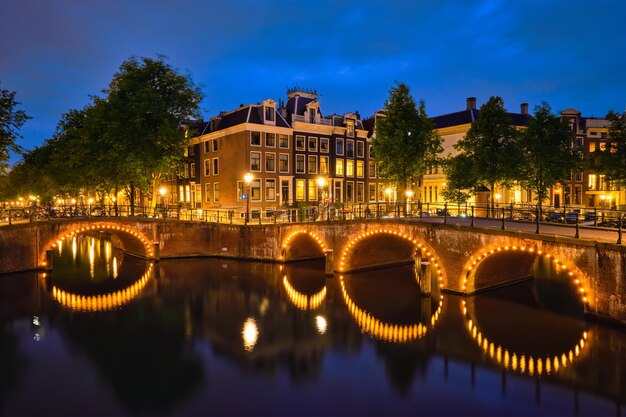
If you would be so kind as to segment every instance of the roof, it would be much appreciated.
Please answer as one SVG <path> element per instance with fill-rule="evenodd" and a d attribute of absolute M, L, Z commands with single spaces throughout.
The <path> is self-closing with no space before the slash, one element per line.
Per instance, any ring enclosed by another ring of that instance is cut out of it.
<path fill-rule="evenodd" d="M 434 123 L 436 128 L 442 128 L 461 125 L 465 124 L 469 124 L 478 119 L 481 111 L 477 109 L 471 109 L 442 115 L 431 118 Z M 514 126 L 526 126 L 531 115 L 526 114 L 509 112 L 507 113 L 511 118 Z"/>

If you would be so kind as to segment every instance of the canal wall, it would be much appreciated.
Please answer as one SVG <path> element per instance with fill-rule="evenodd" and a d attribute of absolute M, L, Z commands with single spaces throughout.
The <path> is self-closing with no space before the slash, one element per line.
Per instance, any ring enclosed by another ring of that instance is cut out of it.
<path fill-rule="evenodd" d="M 149 258 L 220 257 L 266 261 L 288 261 L 293 254 L 301 258 L 327 256 L 331 271 L 344 272 L 409 261 L 418 244 L 424 257 L 435 262 L 440 274 L 442 286 L 449 291 L 465 294 L 472 294 L 488 287 L 516 281 L 530 274 L 529 254 L 548 257 L 570 273 L 573 285 L 577 285 L 589 313 L 626 324 L 626 246 L 558 236 L 395 220 L 328 222 L 247 226 L 226 224 L 124 218 L 117 220 L 86 219 L 69 221 L 65 220 L 19 224 L 0 228 L 0 274 L 45 268 L 45 253 L 59 238 L 72 233 L 93 233 L 104 232 L 117 235 L 126 252 Z M 497 261 L 494 255 L 509 251 L 509 262 Z"/>

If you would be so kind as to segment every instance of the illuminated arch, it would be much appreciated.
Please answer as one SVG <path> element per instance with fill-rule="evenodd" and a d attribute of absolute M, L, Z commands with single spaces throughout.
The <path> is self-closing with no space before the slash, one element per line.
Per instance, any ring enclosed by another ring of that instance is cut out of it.
<path fill-rule="evenodd" d="M 462 277 L 462 290 L 467 293 L 467 283 L 475 281 L 475 273 L 480 263 L 493 254 L 505 252 L 523 252 L 533 254 L 537 257 L 544 257 L 551 260 L 558 271 L 567 272 L 571 281 L 575 286 L 586 311 L 590 306 L 589 292 L 586 288 L 585 282 L 588 287 L 589 279 L 575 266 L 564 265 L 563 261 L 549 254 L 543 252 L 532 247 L 512 245 L 505 246 L 496 246 L 489 248 L 485 248 L 469 259 L 463 270 Z"/>
<path fill-rule="evenodd" d="M 290 284 L 288 280 L 287 275 L 284 275 L 283 280 L 283 285 L 289 298 L 293 305 L 302 310 L 314 310 L 318 308 L 324 300 L 327 294 L 327 290 L 326 285 L 318 292 L 310 296 L 302 293 L 298 291 Z"/>
<path fill-rule="evenodd" d="M 423 258 L 429 260 L 434 264 L 440 289 L 444 289 L 444 274 L 441 267 L 441 264 L 433 249 L 428 246 L 424 243 L 418 243 L 417 239 L 412 239 L 408 234 L 388 229 L 377 229 L 377 230 L 365 232 L 351 239 L 344 247 L 339 264 L 339 272 L 349 272 L 345 270 L 346 261 L 354 248 L 359 241 L 378 234 L 384 234 L 403 238 L 413 245 L 413 255 L 420 251 Z"/>
<path fill-rule="evenodd" d="M 349 311 L 363 332 L 367 333 L 376 338 L 387 342 L 402 343 L 408 342 L 419 339 L 426 335 L 436 324 L 441 314 L 443 303 L 443 296 L 441 294 L 437 309 L 430 319 L 430 324 L 424 325 L 420 323 L 408 325 L 392 324 L 386 323 L 376 318 L 367 312 L 359 308 L 349 296 L 346 289 L 343 276 L 340 276 L 341 291 Z"/>
<path fill-rule="evenodd" d="M 123 289 L 109 293 L 90 296 L 77 294 L 62 290 L 55 286 L 52 289 L 52 297 L 61 305 L 71 310 L 88 312 L 103 311 L 110 310 L 121 306 L 127 303 L 137 296 L 150 280 L 153 264 L 150 263 L 145 273 L 133 284 Z"/>
<path fill-rule="evenodd" d="M 61 234 L 53 241 L 44 247 L 44 248 L 40 255 L 40 264 L 46 267 L 46 261 L 45 257 L 46 251 L 56 247 L 59 242 L 68 237 L 72 237 L 85 232 L 94 231 L 100 231 L 121 232 L 129 234 L 138 239 L 143 245 L 148 259 L 154 259 L 154 250 L 149 239 L 148 239 L 142 234 L 137 231 L 122 225 L 116 225 L 104 223 L 99 223 L 97 224 L 93 224 L 76 226 L 74 229 L 67 231 Z"/>
<path fill-rule="evenodd" d="M 574 362 L 589 343 L 588 330 L 584 330 L 578 342 L 570 349 L 559 355 L 536 357 L 511 351 L 505 347 L 488 339 L 469 316 L 466 301 L 462 301 L 463 316 L 465 321 L 465 327 L 479 347 L 494 361 L 498 364 L 514 371 L 523 374 L 527 373 L 532 376 L 536 374 L 540 377 L 544 372 L 550 374 L 568 366 Z"/>
<path fill-rule="evenodd" d="M 327 249 L 327 245 L 323 242 L 322 238 L 315 233 L 305 229 L 298 229 L 291 232 L 285 239 L 282 244 L 281 249 L 281 254 L 278 259 L 282 261 L 287 261 L 286 257 L 286 253 L 287 249 L 292 241 L 296 238 L 301 235 L 306 235 L 313 239 L 320 248 L 323 254 L 325 254 Z"/>

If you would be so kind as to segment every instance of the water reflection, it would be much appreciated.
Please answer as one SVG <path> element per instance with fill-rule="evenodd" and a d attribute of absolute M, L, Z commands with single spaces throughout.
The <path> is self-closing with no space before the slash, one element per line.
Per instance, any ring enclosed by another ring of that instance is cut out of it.
<path fill-rule="evenodd" d="M 53 275 L 44 279 L 0 279 L 1 359 L 14 384 L 2 376 L 0 387 L 4 414 L 76 414 L 76 398 L 88 398 L 80 413 L 124 414 L 280 414 L 288 410 L 305 410 L 311 414 L 384 414 L 491 414 L 616 414 L 626 397 L 626 331 L 583 320 L 580 301 L 569 302 L 557 278 L 537 270 L 536 279 L 467 299 L 439 292 L 436 284 L 430 297 L 421 296 L 415 271 L 409 266 L 326 278 L 323 261 L 279 265 L 211 259 L 168 260 L 151 267 L 98 241 L 97 236 L 76 239 L 77 253 L 74 261 L 71 240 L 62 243 L 65 259 L 56 261 Z M 140 284 L 143 274 L 151 276 L 136 296 L 106 312 L 86 315 L 57 296 L 60 290 L 81 300 L 94 297 L 95 305 L 106 305 L 107 296 Z M 90 264 L 90 247 L 94 247 L 94 274 L 78 263 Z M 57 380 L 62 373 L 65 384 L 36 383 L 43 378 Z M 114 278 L 113 263 L 100 260 L 118 258 L 119 274 Z M 74 270 L 56 270 L 65 263 Z M 41 401 L 25 401 L 34 396 Z"/>

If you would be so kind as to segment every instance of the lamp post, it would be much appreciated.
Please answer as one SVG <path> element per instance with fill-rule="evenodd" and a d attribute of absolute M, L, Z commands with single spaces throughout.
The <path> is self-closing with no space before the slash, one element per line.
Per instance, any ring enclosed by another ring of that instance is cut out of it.
<path fill-rule="evenodd" d="M 320 202 L 319 206 L 320 214 L 320 218 L 322 221 L 324 217 L 323 212 L 323 206 L 325 198 L 324 193 L 324 188 L 326 185 L 326 179 L 323 177 L 319 177 L 317 180 L 317 184 L 319 187 L 319 198 Z"/>
<path fill-rule="evenodd" d="M 407 199 L 406 204 L 407 208 L 407 212 L 406 214 L 407 216 L 410 215 L 411 211 L 411 200 L 414 194 L 413 190 L 409 190 L 411 189 L 407 190 L 406 189 L 405 194 Z"/>
<path fill-rule="evenodd" d="M 246 199 L 246 209 L 245 224 L 249 223 L 250 215 L 250 191 L 251 183 L 253 179 L 253 175 L 250 173 L 248 173 L 244 175 L 244 180 L 246 187 L 247 192 Z"/>
<path fill-rule="evenodd" d="M 91 217 L 91 205 L 92 205 L 94 201 L 92 197 L 88 198 L 88 217 Z"/>
<path fill-rule="evenodd" d="M 499 205 L 499 202 L 501 198 L 502 197 L 500 193 L 496 193 L 494 197 L 495 197 L 496 201 L 496 207 L 500 206 Z M 496 211 L 494 206 L 493 211 L 494 217 L 496 217 Z"/>
<path fill-rule="evenodd" d="M 159 190 L 159 194 L 161 195 L 161 204 L 163 212 L 163 218 L 166 218 L 166 208 L 164 202 L 165 199 L 164 198 L 167 192 L 167 190 L 165 187 L 161 187 Z"/>

